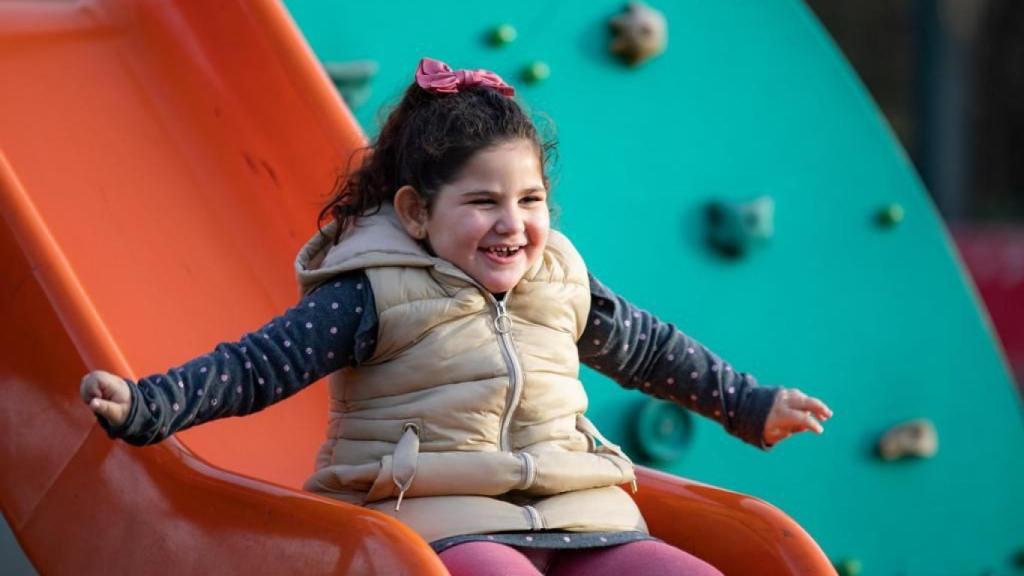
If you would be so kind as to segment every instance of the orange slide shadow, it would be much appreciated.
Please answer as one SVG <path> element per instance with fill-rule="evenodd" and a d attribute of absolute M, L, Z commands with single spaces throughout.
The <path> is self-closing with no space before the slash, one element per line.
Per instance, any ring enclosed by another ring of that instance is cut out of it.
<path fill-rule="evenodd" d="M 83 0 L 59 2 L 9 1 L 0 3 L 0 208 L 0 380 L 5 400 L 0 406 L 0 505 L 22 548 L 39 573 L 164 573 L 445 574 L 443 566 L 425 543 L 401 523 L 368 510 L 298 491 L 323 437 L 328 399 L 322 383 L 257 415 L 209 423 L 144 450 L 108 440 L 78 398 L 78 380 L 89 369 L 103 369 L 133 377 L 164 370 L 262 325 L 297 300 L 290 264 L 299 245 L 315 231 L 315 216 L 350 153 L 366 141 L 283 7 L 273 0 Z M 655 534 L 709 560 L 728 574 L 834 574 L 815 542 L 785 514 L 755 499 L 643 469 L 637 498 Z"/>

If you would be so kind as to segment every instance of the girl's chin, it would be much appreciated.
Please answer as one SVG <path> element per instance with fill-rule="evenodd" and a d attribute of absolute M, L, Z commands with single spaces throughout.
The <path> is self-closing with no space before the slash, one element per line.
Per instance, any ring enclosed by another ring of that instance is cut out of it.
<path fill-rule="evenodd" d="M 502 282 L 488 282 L 483 284 L 484 288 L 490 292 L 494 294 L 499 294 L 507 292 L 511 290 L 515 287 L 516 283 L 514 282 L 510 282 L 506 283 Z"/>
<path fill-rule="evenodd" d="M 514 288 L 521 278 L 523 274 L 501 274 L 499 275 L 487 275 L 477 280 L 484 288 L 493 293 L 504 293 Z"/>
<path fill-rule="evenodd" d="M 512 290 L 521 280 L 530 266 L 530 260 L 524 252 L 507 262 L 497 263 L 486 258 L 479 259 L 467 266 L 466 271 L 475 281 L 491 293 L 502 293 Z"/>

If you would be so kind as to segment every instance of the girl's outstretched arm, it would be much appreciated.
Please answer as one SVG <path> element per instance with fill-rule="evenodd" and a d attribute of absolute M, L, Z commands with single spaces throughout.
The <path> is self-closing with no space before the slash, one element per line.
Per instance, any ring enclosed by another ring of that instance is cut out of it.
<path fill-rule="evenodd" d="M 326 375 L 344 367 L 355 365 L 371 355 L 376 338 L 376 318 L 372 291 L 364 274 L 358 271 L 339 276 L 304 297 L 298 304 L 256 331 L 243 335 L 238 341 L 218 344 L 213 351 L 163 373 L 150 375 L 135 382 L 97 371 L 85 376 L 81 388 L 82 398 L 96 414 L 99 422 L 111 437 L 119 437 L 132 444 L 141 445 L 155 443 L 180 430 L 214 419 L 253 413 L 292 395 Z M 123 421 L 117 424 L 118 415 L 124 413 Z"/>
<path fill-rule="evenodd" d="M 752 375 L 738 372 L 711 351 L 670 324 L 662 322 L 650 313 L 636 307 L 590 276 L 592 303 L 586 329 L 578 344 L 581 361 L 627 388 L 636 389 L 653 396 L 668 399 L 721 423 L 728 432 L 753 445 L 766 450 L 772 444 L 765 439 L 766 423 L 781 389 L 773 387 L 760 387 Z"/>

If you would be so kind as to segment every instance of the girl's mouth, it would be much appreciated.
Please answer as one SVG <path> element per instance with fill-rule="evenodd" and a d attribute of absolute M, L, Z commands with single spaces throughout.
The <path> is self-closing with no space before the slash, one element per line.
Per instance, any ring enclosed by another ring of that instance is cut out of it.
<path fill-rule="evenodd" d="M 524 246 L 496 246 L 483 248 L 479 250 L 486 255 L 488 259 L 496 263 L 505 264 L 515 261 L 524 250 Z"/>

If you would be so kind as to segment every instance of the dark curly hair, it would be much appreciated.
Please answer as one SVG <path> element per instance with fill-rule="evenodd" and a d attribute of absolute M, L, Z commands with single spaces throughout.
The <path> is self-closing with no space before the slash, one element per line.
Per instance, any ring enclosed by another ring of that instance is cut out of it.
<path fill-rule="evenodd" d="M 539 155 L 544 186 L 550 189 L 547 167 L 552 157 L 557 155 L 557 142 L 553 136 L 542 139 L 526 111 L 514 98 L 505 96 L 490 87 L 476 86 L 451 95 L 428 92 L 413 82 L 405 91 L 400 101 L 388 115 L 376 140 L 367 146 L 355 150 L 350 157 L 347 172 L 339 176 L 332 197 L 318 215 L 318 228 L 331 217 L 338 223 L 333 240 L 336 245 L 342 233 L 359 217 L 376 213 L 385 202 L 391 204 L 398 189 L 404 185 L 411 185 L 424 197 L 429 211 L 440 188 L 455 179 L 468 160 L 480 150 L 512 140 L 525 139 L 533 143 Z M 360 166 L 353 173 L 350 169 L 354 159 L 362 159 Z"/>

